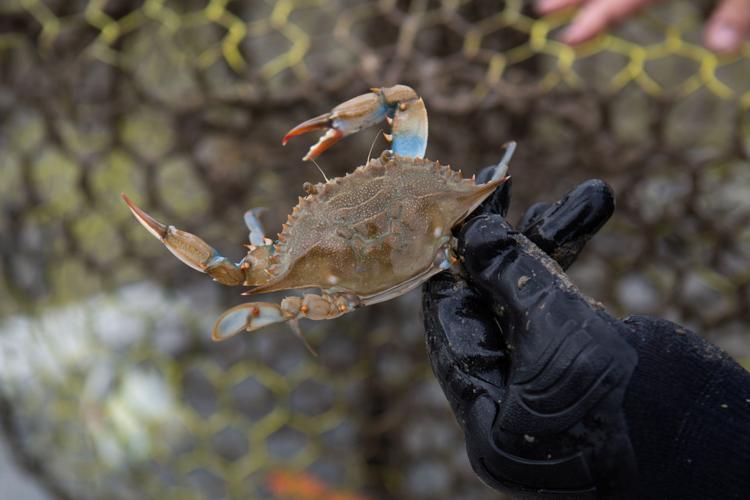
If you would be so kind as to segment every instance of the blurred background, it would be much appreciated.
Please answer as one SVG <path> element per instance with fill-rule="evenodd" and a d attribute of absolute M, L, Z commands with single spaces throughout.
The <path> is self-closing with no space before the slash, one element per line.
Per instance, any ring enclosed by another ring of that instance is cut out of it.
<path fill-rule="evenodd" d="M 0 498 L 69 499 L 108 498 L 499 499 L 470 472 L 461 433 L 426 362 L 418 292 L 331 321 L 302 324 L 320 358 L 313 358 L 285 328 L 271 328 L 215 345 L 209 339 L 210 327 L 221 310 L 244 301 L 237 289 L 224 288 L 182 265 L 134 221 L 118 196 L 123 190 L 158 218 L 200 235 L 236 260 L 248 235 L 241 216 L 249 207 L 268 206 L 267 227 L 275 235 L 307 180 L 320 181 L 320 172 L 300 160 L 313 138 L 297 140 L 282 148 L 279 140 L 290 127 L 374 86 L 408 83 L 424 96 L 430 115 L 429 157 L 471 173 L 500 159 L 503 142 L 515 139 L 513 221 L 534 201 L 553 201 L 584 179 L 603 178 L 616 190 L 618 211 L 570 271 L 574 282 L 616 314 L 639 313 L 663 316 L 692 327 L 747 365 L 750 357 L 750 45 L 739 55 L 716 56 L 701 47 L 701 27 L 713 2 L 671 1 L 655 6 L 618 29 L 574 50 L 554 40 L 571 13 L 537 19 L 527 1 L 403 0 L 368 2 L 333 0 L 1 0 L 0 5 L 0 433 Z M 329 175 L 341 175 L 363 163 L 377 131 L 373 129 L 340 143 L 319 161 Z"/>

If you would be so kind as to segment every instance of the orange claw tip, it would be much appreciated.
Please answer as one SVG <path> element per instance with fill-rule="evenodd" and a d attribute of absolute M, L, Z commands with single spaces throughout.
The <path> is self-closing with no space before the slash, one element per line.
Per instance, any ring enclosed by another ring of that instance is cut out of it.
<path fill-rule="evenodd" d="M 303 161 L 309 161 L 316 158 L 335 144 L 342 138 L 344 137 L 344 133 L 338 129 L 330 128 L 319 140 L 316 144 L 311 147 L 307 154 L 303 157 Z"/>
<path fill-rule="evenodd" d="M 282 145 L 286 145 L 290 138 L 316 130 L 320 130 L 330 126 L 331 118 L 330 113 L 326 113 L 305 121 L 291 129 L 282 139 Z"/>
<path fill-rule="evenodd" d="M 137 220 L 153 235 L 162 241 L 167 235 L 168 227 L 162 223 L 158 221 L 142 210 L 128 197 L 123 193 L 121 193 L 121 197 L 127 205 Z"/>

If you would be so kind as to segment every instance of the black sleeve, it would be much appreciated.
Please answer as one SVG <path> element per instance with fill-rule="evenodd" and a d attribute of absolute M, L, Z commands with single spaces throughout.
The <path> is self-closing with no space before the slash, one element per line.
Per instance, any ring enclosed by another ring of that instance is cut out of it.
<path fill-rule="evenodd" d="M 623 322 L 632 328 L 626 329 L 625 340 L 637 350 L 639 359 L 625 393 L 624 410 L 632 446 L 636 455 L 639 474 L 638 498 L 710 499 L 715 498 L 750 498 L 750 374 L 720 349 L 692 332 L 669 321 L 642 317 L 630 317 Z"/>

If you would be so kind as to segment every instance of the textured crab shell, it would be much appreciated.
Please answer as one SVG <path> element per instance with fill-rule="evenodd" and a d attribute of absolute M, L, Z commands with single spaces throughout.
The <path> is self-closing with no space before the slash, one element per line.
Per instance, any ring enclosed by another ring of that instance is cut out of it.
<path fill-rule="evenodd" d="M 271 280 L 250 292 L 255 293 L 296 288 L 317 288 L 334 291 L 347 291 L 364 298 L 375 296 L 423 274 L 428 277 L 439 254 L 449 243 L 452 228 L 476 208 L 502 181 L 478 185 L 471 179 L 463 179 L 460 173 L 431 160 L 403 157 L 386 153 L 346 175 L 308 188 L 309 196 L 300 199 L 278 239 L 270 265 Z"/>

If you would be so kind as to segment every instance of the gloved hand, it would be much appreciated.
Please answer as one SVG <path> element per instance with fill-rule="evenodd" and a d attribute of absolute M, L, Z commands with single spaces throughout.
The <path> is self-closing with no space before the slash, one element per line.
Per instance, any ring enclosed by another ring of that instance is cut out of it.
<path fill-rule="evenodd" d="M 527 212 L 516 232 L 503 218 L 509 203 L 510 186 L 504 187 L 459 232 L 459 253 L 469 281 L 445 272 L 425 285 L 423 302 L 429 355 L 435 372 L 465 432 L 471 465 L 484 481 L 497 489 L 519 492 L 559 494 L 612 494 L 622 490 L 635 471 L 633 455 L 621 409 L 624 390 L 638 359 L 634 349 L 623 340 L 620 330 L 626 328 L 592 301 L 581 295 L 557 266 L 571 264 L 587 240 L 610 218 L 614 204 L 610 188 L 600 180 L 583 183 L 555 205 L 536 204 Z"/>
<path fill-rule="evenodd" d="M 504 219 L 510 199 L 509 183 L 484 204 L 459 232 L 459 254 L 466 276 L 443 273 L 430 280 L 423 289 L 423 307 L 428 351 L 433 369 L 466 436 L 467 450 L 473 469 L 488 485 L 521 497 L 686 498 L 733 497 L 750 489 L 750 438 L 750 376 L 719 349 L 687 330 L 667 321 L 641 317 L 617 320 L 572 285 L 559 266 L 570 266 L 587 240 L 610 218 L 614 205 L 611 190 L 602 181 L 587 181 L 554 205 L 537 204 L 530 208 L 515 231 Z"/>

